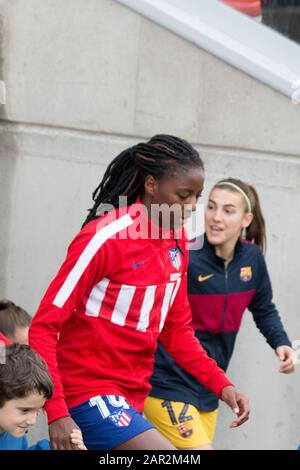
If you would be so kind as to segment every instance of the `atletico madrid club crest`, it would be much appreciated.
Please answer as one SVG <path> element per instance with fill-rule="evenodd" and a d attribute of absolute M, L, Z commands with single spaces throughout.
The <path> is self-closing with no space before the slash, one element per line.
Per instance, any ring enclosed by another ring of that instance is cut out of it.
<path fill-rule="evenodd" d="M 248 267 L 242 267 L 240 273 L 240 278 L 243 282 L 247 282 L 251 280 L 252 278 L 252 271 L 251 266 L 246 266 Z"/>
<path fill-rule="evenodd" d="M 121 410 L 117 412 L 110 415 L 109 418 L 115 425 L 120 427 L 127 426 L 130 424 L 132 418 L 131 417 L 124 409 L 121 409 Z"/>
<path fill-rule="evenodd" d="M 178 270 L 179 270 L 181 265 L 181 261 L 179 249 L 174 247 L 169 249 L 169 254 L 170 260 L 173 266 Z"/>

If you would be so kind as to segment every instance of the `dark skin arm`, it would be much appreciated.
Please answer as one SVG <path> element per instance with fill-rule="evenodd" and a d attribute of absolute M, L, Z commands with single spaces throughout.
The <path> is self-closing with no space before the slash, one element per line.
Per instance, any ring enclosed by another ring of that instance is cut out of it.
<path fill-rule="evenodd" d="M 249 408 L 249 403 L 248 399 L 232 386 L 228 386 L 223 388 L 221 397 L 224 402 L 233 410 L 237 417 L 230 425 L 230 427 L 237 427 L 241 425 L 246 422 L 249 418 L 250 409 Z"/>
<path fill-rule="evenodd" d="M 65 417 L 58 419 L 49 424 L 49 434 L 51 445 L 53 450 L 80 450 L 77 444 L 72 444 L 70 436 L 74 429 L 79 429 L 78 427 L 71 417 Z"/>

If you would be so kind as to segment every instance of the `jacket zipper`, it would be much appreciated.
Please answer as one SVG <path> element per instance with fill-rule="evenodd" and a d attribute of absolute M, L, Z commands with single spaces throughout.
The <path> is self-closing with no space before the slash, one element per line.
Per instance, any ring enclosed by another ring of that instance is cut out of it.
<path fill-rule="evenodd" d="M 221 330 L 222 332 L 225 324 L 225 319 L 228 302 L 228 273 L 226 265 L 224 264 L 225 283 L 225 291 L 226 293 L 224 305 L 221 320 Z"/>

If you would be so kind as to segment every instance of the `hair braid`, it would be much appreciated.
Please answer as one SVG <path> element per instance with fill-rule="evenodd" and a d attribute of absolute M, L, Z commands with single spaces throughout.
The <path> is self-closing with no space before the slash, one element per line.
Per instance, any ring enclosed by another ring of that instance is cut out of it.
<path fill-rule="evenodd" d="M 99 206 L 102 204 L 110 204 L 116 208 L 119 207 L 119 196 L 127 196 L 128 205 L 133 204 L 139 196 L 143 196 L 144 192 L 144 183 L 147 175 L 151 175 L 158 180 L 179 168 L 199 167 L 204 168 L 203 163 L 197 151 L 186 141 L 175 136 L 160 134 L 153 137 L 146 143 L 140 143 L 123 151 L 116 157 L 112 161 L 108 166 L 102 180 L 93 193 L 94 206 L 89 210 L 89 214 L 84 222 L 83 226 L 93 219 L 99 217 Z"/>

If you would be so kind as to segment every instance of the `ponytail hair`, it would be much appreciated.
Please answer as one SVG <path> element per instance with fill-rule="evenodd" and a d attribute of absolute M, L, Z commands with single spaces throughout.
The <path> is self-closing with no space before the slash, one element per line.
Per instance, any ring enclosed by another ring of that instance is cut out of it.
<path fill-rule="evenodd" d="M 253 215 L 253 219 L 250 225 L 245 230 L 245 239 L 259 246 L 264 254 L 266 251 L 266 235 L 265 222 L 262 211 L 258 194 L 255 188 L 251 185 L 242 181 L 243 180 L 232 178 L 227 178 L 222 180 L 221 180 L 215 184 L 214 188 L 218 187 L 227 189 L 234 192 L 238 192 L 244 196 L 245 208 L 245 212 L 251 212 Z"/>

